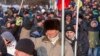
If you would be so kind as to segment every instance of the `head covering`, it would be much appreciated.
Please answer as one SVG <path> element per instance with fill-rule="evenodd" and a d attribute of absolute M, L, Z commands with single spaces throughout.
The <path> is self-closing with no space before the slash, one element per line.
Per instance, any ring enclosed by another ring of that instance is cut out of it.
<path fill-rule="evenodd" d="M 65 14 L 65 16 L 69 16 L 72 17 L 71 13 L 67 13 L 69 14 Z"/>
<path fill-rule="evenodd" d="M 30 54 L 28 55 L 33 55 L 33 54 L 35 50 L 34 51 L 35 46 L 34 48 L 34 43 L 29 39 L 22 39 L 20 40 L 19 40 L 15 48 L 16 49 L 25 53 Z"/>
<path fill-rule="evenodd" d="M 68 16 L 72 17 L 72 12 L 68 10 L 65 10 L 65 17 Z"/>
<path fill-rule="evenodd" d="M 61 22 L 57 19 L 48 19 L 50 20 L 46 20 L 44 23 L 44 31 L 51 30 L 56 30 L 60 31 L 60 26 L 61 28 L 60 23 Z"/>
<path fill-rule="evenodd" d="M 99 26 L 98 25 L 98 21 L 96 20 L 91 20 L 90 25 L 91 26 L 92 26 L 94 22 L 96 25 L 95 27 Z"/>
<path fill-rule="evenodd" d="M 1 37 L 6 39 L 10 41 L 14 41 L 15 39 L 15 38 L 12 34 L 11 32 L 7 31 L 6 31 L 2 33 L 1 36 Z"/>
<path fill-rule="evenodd" d="M 25 12 L 24 10 L 24 14 L 28 14 L 30 13 L 26 10 Z"/>
<path fill-rule="evenodd" d="M 66 26 L 65 28 L 65 32 L 70 31 L 76 32 L 75 31 L 75 30 L 73 26 Z"/>

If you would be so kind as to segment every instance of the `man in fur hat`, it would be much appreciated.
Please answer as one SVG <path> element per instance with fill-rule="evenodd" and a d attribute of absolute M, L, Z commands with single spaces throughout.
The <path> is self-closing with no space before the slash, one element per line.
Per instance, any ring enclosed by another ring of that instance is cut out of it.
<path fill-rule="evenodd" d="M 61 56 L 61 42 L 60 29 L 61 25 L 60 27 L 60 21 L 56 19 L 48 19 L 50 20 L 46 20 L 44 23 L 44 36 L 43 36 L 40 38 L 32 38 L 32 39 L 34 43 L 36 48 L 35 48 L 37 51 L 37 55 L 40 56 Z M 73 56 L 73 51 L 71 46 L 66 40 L 65 42 L 65 56 Z"/>

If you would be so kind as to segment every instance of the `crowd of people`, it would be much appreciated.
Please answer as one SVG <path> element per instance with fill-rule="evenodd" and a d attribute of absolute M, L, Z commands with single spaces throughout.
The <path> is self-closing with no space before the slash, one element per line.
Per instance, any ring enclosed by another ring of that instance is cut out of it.
<path fill-rule="evenodd" d="M 22 7 L 19 14 L 19 10 L 18 10 L 13 7 L 12 6 L 7 8 L 7 11 L 4 12 L 2 8 L 2 6 L 0 6 L 0 56 L 61 56 L 61 11 L 56 11 L 52 9 L 49 9 L 44 6 L 39 6 L 35 5 L 37 6 L 30 6 L 26 8 Z M 65 22 L 64 21 L 65 29 L 65 43 L 64 48 L 65 56 L 74 56 L 74 52 L 77 51 L 77 56 L 99 56 L 100 54 L 100 34 L 100 5 L 97 1 L 83 2 L 83 5 L 80 7 L 79 12 L 78 30 L 78 36 L 76 39 L 76 16 L 77 14 L 76 9 L 76 5 L 75 1 L 71 1 L 71 2 L 68 8 L 65 9 L 65 14 L 64 18 Z M 75 43 L 77 40 L 77 50 L 75 50 Z"/>

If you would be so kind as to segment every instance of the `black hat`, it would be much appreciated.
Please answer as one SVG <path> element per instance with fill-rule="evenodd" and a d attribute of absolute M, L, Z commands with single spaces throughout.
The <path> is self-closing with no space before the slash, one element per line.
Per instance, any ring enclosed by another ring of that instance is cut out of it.
<path fill-rule="evenodd" d="M 73 26 L 66 26 L 65 28 L 65 32 L 70 31 L 76 32 L 75 31 L 75 30 Z"/>
<path fill-rule="evenodd" d="M 72 17 L 72 12 L 68 10 L 66 10 L 65 13 L 65 17 L 68 16 Z"/>
<path fill-rule="evenodd" d="M 70 16 L 72 20 L 72 14 L 70 13 L 66 13 L 65 15 L 65 19 L 66 21 L 66 17 L 69 16 Z"/>
<path fill-rule="evenodd" d="M 50 20 L 46 20 L 44 23 L 44 31 L 46 32 L 48 30 L 56 30 L 60 31 L 60 26 L 61 28 L 60 23 L 61 22 L 57 19 L 48 19 Z"/>
<path fill-rule="evenodd" d="M 65 16 L 70 16 L 71 17 L 73 16 L 69 13 L 70 14 L 65 14 Z"/>
<path fill-rule="evenodd" d="M 19 40 L 16 46 L 16 49 L 20 51 L 24 52 L 31 55 L 35 55 L 33 54 L 35 50 L 34 51 L 35 46 L 34 48 L 34 43 L 29 39 L 23 39 Z"/>
<path fill-rule="evenodd" d="M 29 14 L 29 12 L 28 11 L 24 11 L 24 14 Z"/>

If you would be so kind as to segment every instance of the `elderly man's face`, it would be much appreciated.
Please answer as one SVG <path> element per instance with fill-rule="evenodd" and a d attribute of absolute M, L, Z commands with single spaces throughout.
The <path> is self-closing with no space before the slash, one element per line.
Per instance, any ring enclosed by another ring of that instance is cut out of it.
<path fill-rule="evenodd" d="M 17 50 L 15 52 L 15 56 L 32 56 L 24 52 Z"/>
<path fill-rule="evenodd" d="M 47 30 L 46 32 L 46 36 L 49 38 L 53 38 L 57 36 L 59 32 L 58 30 Z"/>
<path fill-rule="evenodd" d="M 75 33 L 72 31 L 68 31 L 67 30 L 66 35 L 69 39 L 73 39 L 74 36 L 75 38 Z"/>

